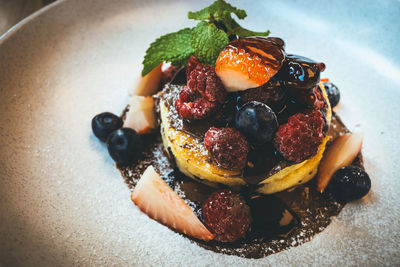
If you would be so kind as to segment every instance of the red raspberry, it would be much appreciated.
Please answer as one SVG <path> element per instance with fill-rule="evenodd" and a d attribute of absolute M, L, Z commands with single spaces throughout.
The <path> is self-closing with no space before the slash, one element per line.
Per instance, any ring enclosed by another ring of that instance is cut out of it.
<path fill-rule="evenodd" d="M 322 132 L 324 124 L 323 114 L 318 110 L 312 110 L 302 113 L 298 113 L 288 118 L 288 123 L 280 126 L 274 140 L 275 147 L 286 159 L 297 162 L 301 162 L 317 154 L 319 146 L 322 142 L 324 138 Z"/>
<path fill-rule="evenodd" d="M 175 103 L 175 108 L 180 116 L 187 119 L 202 119 L 213 114 L 224 101 L 226 93 L 221 81 L 215 72 L 215 68 L 212 66 L 205 65 L 197 61 L 196 57 L 192 57 L 189 61 L 187 70 L 188 76 L 187 86 L 183 89 Z"/>
<path fill-rule="evenodd" d="M 247 155 L 249 151 L 249 146 L 247 141 L 245 137 L 237 130 L 233 128 L 218 128 L 212 127 L 205 133 L 204 144 L 205 146 L 217 164 L 223 168 L 231 170 L 243 169 L 246 165 L 247 161 Z"/>
<path fill-rule="evenodd" d="M 190 77 L 191 72 L 195 69 L 197 65 L 201 64 L 199 60 L 194 56 L 191 56 L 188 62 L 186 71 L 187 77 Z"/>
<path fill-rule="evenodd" d="M 319 86 L 315 87 L 314 92 L 315 97 L 316 95 L 316 99 L 314 104 L 314 108 L 317 109 L 322 109 L 324 107 L 325 101 L 320 90 L 319 91 L 318 87 Z"/>
<path fill-rule="evenodd" d="M 233 242 L 244 236 L 249 228 L 251 219 L 250 214 L 250 209 L 240 195 L 228 190 L 221 190 L 212 194 L 204 203 L 202 209 L 202 214 L 203 220 L 206 226 L 215 236 L 215 240 L 223 242 Z"/>
<path fill-rule="evenodd" d="M 161 83 L 163 85 L 167 84 L 167 83 L 171 82 L 172 79 L 176 74 L 179 71 L 180 67 L 174 66 L 172 65 L 170 66 L 162 72 Z"/>
<path fill-rule="evenodd" d="M 175 103 L 175 107 L 178 112 L 179 116 L 183 118 L 192 119 L 202 119 L 215 112 L 218 107 L 218 103 L 208 101 L 203 97 L 196 91 L 190 89 L 189 87 L 185 86 L 180 93 L 178 98 Z"/>

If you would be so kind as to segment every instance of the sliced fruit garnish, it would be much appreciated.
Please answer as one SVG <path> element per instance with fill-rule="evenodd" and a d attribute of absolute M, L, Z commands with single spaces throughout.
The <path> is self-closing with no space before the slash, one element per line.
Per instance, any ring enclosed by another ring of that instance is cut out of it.
<path fill-rule="evenodd" d="M 206 241 L 210 241 L 214 238 L 213 234 L 209 231 L 197 217 L 187 204 L 165 183 L 151 165 L 145 171 L 136 186 L 131 196 L 132 201 L 145 213 L 151 218 L 161 223 L 189 236 Z"/>
<path fill-rule="evenodd" d="M 124 124 L 124 128 L 131 128 L 140 134 L 145 134 L 149 133 L 156 128 L 156 119 L 154 107 L 154 98 L 150 96 L 146 97 L 133 95 L 135 96 L 131 96 L 129 106 L 129 110 L 126 117 Z"/>
<path fill-rule="evenodd" d="M 336 171 L 342 167 L 350 165 L 354 160 L 360 151 L 361 150 L 363 137 L 361 134 L 348 134 L 341 136 L 337 137 L 329 148 L 328 148 L 320 165 L 317 180 L 317 188 L 318 192 L 322 193 L 325 189 L 329 183 L 333 175 Z"/>
<path fill-rule="evenodd" d="M 143 77 L 140 77 L 136 85 L 131 89 L 130 94 L 131 95 L 146 96 L 150 96 L 152 95 L 159 89 L 162 76 L 162 64 L 161 64 L 155 68 L 150 72 Z"/>
<path fill-rule="evenodd" d="M 278 38 L 247 37 L 230 42 L 228 46 L 221 52 L 216 62 L 216 73 L 219 76 L 227 91 L 231 92 L 244 90 L 260 86 L 266 83 L 271 77 L 275 75 L 282 66 L 285 57 L 283 48 L 284 44 L 282 40 Z"/>

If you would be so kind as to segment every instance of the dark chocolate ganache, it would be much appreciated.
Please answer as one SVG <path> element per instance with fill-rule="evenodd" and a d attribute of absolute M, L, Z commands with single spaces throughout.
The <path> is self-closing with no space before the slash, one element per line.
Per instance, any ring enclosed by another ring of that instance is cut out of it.
<path fill-rule="evenodd" d="M 317 193 L 315 179 L 303 185 L 271 195 L 259 195 L 252 193 L 250 187 L 243 188 L 240 192 L 246 200 L 250 207 L 252 216 L 252 221 L 250 229 L 245 237 L 233 243 L 223 243 L 215 241 L 205 242 L 187 237 L 202 247 L 220 253 L 250 258 L 261 258 L 304 243 L 311 240 L 316 234 L 324 230 L 331 223 L 331 218 L 340 212 L 345 203 L 337 202 L 328 190 L 322 194 Z M 152 165 L 169 186 L 193 209 L 197 216 L 201 219 L 201 208 L 204 201 L 217 189 L 209 187 L 182 174 L 168 157 L 162 143 L 160 133 L 144 136 L 145 149 L 140 159 L 134 164 L 130 166 L 117 166 L 129 188 L 134 188 L 141 175 L 148 166 Z M 332 140 L 337 136 L 345 134 L 349 132 L 337 115 L 333 114 L 331 125 L 327 134 L 331 136 Z M 174 127 L 184 130 L 193 127 L 201 127 L 174 118 Z M 352 164 L 362 168 L 362 157 L 360 153 Z M 267 164 L 269 157 L 262 160 Z M 172 112 L 169 116 L 178 116 Z"/>

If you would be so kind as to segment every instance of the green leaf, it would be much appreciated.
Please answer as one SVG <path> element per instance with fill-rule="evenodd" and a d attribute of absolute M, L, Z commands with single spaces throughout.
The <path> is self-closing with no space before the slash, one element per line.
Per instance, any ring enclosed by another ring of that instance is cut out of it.
<path fill-rule="evenodd" d="M 245 11 L 241 9 L 234 7 L 228 3 L 223 0 L 218 0 L 209 6 L 199 11 L 195 12 L 188 12 L 188 19 L 201 20 L 207 20 L 210 22 L 220 25 L 224 25 L 226 29 L 227 35 L 235 34 L 242 38 L 252 36 L 267 36 L 271 33 L 269 30 L 265 32 L 257 32 L 248 30 L 242 27 L 232 18 L 232 14 L 234 14 L 240 19 L 244 19 L 247 15 Z"/>
<path fill-rule="evenodd" d="M 207 7 L 199 11 L 195 12 L 190 12 L 188 13 L 188 17 L 189 19 L 200 20 L 207 20 L 211 22 L 218 21 L 223 21 L 226 17 L 231 15 L 232 13 L 236 15 L 239 19 L 244 19 L 247 15 L 245 11 L 245 10 L 234 7 L 228 3 L 223 0 L 216 0 L 214 3 Z"/>
<path fill-rule="evenodd" d="M 228 35 L 224 31 L 219 29 L 212 23 L 208 23 L 204 21 L 200 21 L 197 25 L 193 30 L 191 36 L 191 45 L 194 50 L 196 57 L 202 62 L 206 64 L 215 65 L 216 60 L 221 52 L 229 42 Z"/>
<path fill-rule="evenodd" d="M 156 67 L 163 62 L 169 62 L 174 65 L 186 65 L 190 57 L 194 52 L 191 46 L 191 40 L 192 28 L 186 28 L 176 32 L 167 34 L 160 37 L 153 42 L 147 50 L 143 61 L 143 65 L 142 76 L 144 76 Z"/>
<path fill-rule="evenodd" d="M 265 36 L 265 37 L 269 36 L 270 32 L 269 30 L 268 30 L 264 32 L 257 32 L 249 30 L 246 29 L 242 27 L 232 18 L 225 20 L 224 25 L 226 26 L 228 34 L 235 34 L 239 36 L 241 38 L 252 36 Z"/>

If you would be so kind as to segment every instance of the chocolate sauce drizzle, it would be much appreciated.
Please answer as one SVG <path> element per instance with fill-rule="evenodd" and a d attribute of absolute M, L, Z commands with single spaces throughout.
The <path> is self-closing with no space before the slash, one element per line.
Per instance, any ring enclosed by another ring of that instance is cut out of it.
<path fill-rule="evenodd" d="M 285 57 L 284 46 L 286 45 L 282 39 L 275 37 L 267 37 L 269 38 L 261 37 L 249 37 L 245 38 L 236 40 L 230 42 L 227 48 L 235 51 L 239 54 L 244 52 L 249 53 L 251 57 L 255 56 L 260 58 L 263 63 L 267 65 L 273 69 L 278 70 L 282 67 Z M 267 53 L 263 51 L 269 51 Z"/>

